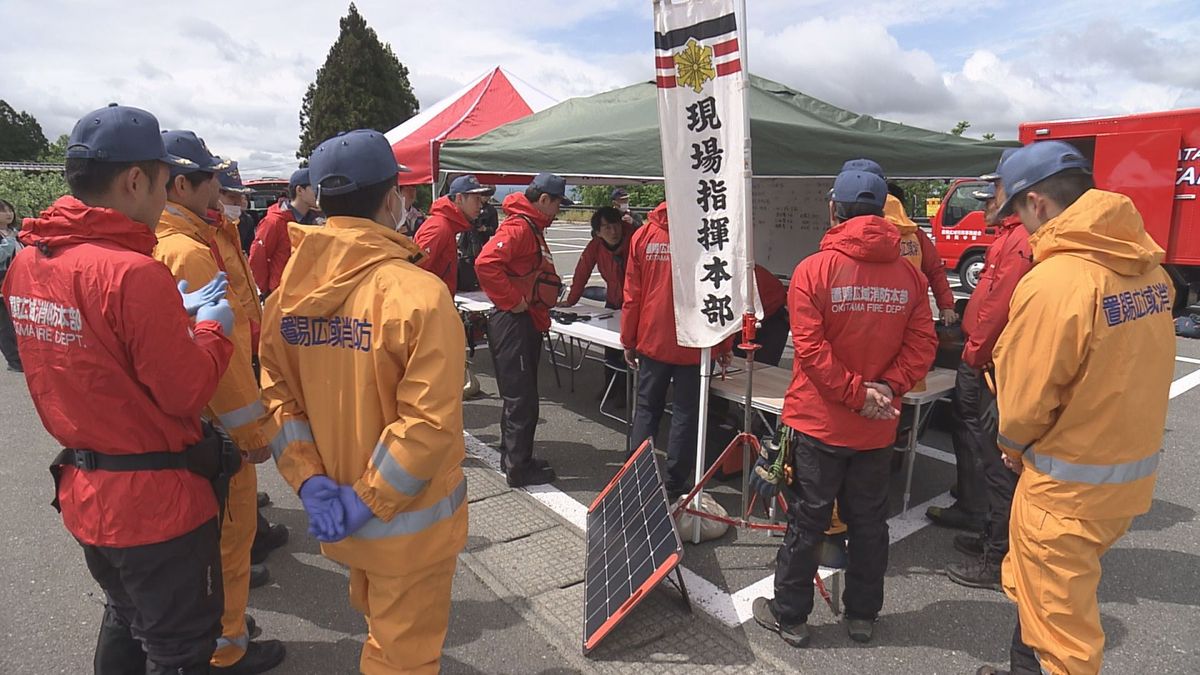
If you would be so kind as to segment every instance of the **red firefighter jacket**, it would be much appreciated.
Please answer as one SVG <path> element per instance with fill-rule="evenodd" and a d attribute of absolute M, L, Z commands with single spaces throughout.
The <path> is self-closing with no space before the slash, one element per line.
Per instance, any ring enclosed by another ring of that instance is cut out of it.
<path fill-rule="evenodd" d="M 550 226 L 552 219 L 545 216 L 521 193 L 512 193 L 503 200 L 503 208 L 508 215 L 500 225 L 496 233 L 483 247 L 475 262 L 476 273 L 481 288 L 497 308 L 503 311 L 509 311 L 523 300 L 529 301 L 532 290 L 523 279 L 541 267 L 549 272 L 554 272 L 552 255 L 544 240 L 544 230 Z M 548 307 L 543 304 L 529 302 L 529 312 L 536 328 L 541 331 L 549 330 L 551 324 Z M 530 220 L 537 230 L 530 226 Z"/>
<path fill-rule="evenodd" d="M 291 245 L 287 225 L 291 222 L 305 223 L 309 218 L 298 218 L 295 212 L 288 203 L 281 204 L 277 203 L 270 206 L 256 229 L 254 240 L 251 245 L 249 260 L 255 283 L 261 292 L 269 294 L 278 287 L 283 271 L 291 255 Z"/>
<path fill-rule="evenodd" d="M 28 247 L 19 252 L 8 271 L 3 291 L 10 308 L 31 396 L 46 429 L 62 446 L 121 455 L 167 451 L 178 452 L 201 438 L 200 418 L 232 356 L 233 346 L 216 322 L 208 321 L 191 326 L 170 271 L 149 255 L 157 241 L 151 228 L 111 209 L 92 207 L 65 195 L 37 218 L 25 219 L 20 239 Z M 191 531 L 218 514 L 213 489 L 203 478 L 186 470 L 116 472 L 79 470 L 64 466 L 58 496 L 66 528 L 85 545 L 127 547 L 163 542 Z"/>
<path fill-rule="evenodd" d="M 584 249 L 575 269 L 570 290 L 566 300 L 567 305 L 575 305 L 581 297 L 593 270 L 598 266 L 602 278 L 606 285 L 606 305 L 617 308 L 622 306 L 626 265 L 631 238 L 636 228 L 629 224 L 623 224 L 622 238 L 615 249 L 609 247 L 603 239 L 595 235 Z"/>
<path fill-rule="evenodd" d="M 624 287 L 624 302 L 621 315 L 621 339 L 622 345 L 654 360 L 675 365 L 698 365 L 701 359 L 701 349 L 679 346 L 676 327 L 667 204 L 663 202 L 649 214 L 647 224 L 635 231 L 631 240 Z M 715 354 L 729 352 L 732 346 L 732 336 L 713 349 Z"/>
<path fill-rule="evenodd" d="M 426 257 L 420 262 L 420 266 L 441 278 L 448 288 L 452 297 L 457 291 L 458 250 L 457 245 L 457 234 L 471 230 L 472 226 L 464 214 L 449 196 L 443 196 L 432 204 L 429 217 L 424 221 L 413 238 L 413 242 L 424 251 Z"/>
<path fill-rule="evenodd" d="M 1000 224 L 1001 234 L 988 248 L 985 257 L 985 268 L 964 312 L 962 328 L 966 337 L 962 359 L 969 365 L 978 369 L 991 363 L 994 346 L 1008 321 L 1010 302 L 1019 280 L 1033 267 L 1032 253 L 1028 234 L 1018 217 L 1010 216 Z"/>
<path fill-rule="evenodd" d="M 831 445 L 867 451 L 889 446 L 895 438 L 897 420 L 869 420 L 857 414 L 865 404 L 866 382 L 888 383 L 895 396 L 893 404 L 899 407 L 899 398 L 928 373 L 936 354 L 937 342 L 923 274 L 900 256 L 899 235 L 894 225 L 880 217 L 864 216 L 847 221 L 831 229 L 823 238 L 819 252 L 801 261 L 793 274 L 788 300 L 795 354 L 792 381 L 785 398 L 782 420 L 793 428 Z"/>
<path fill-rule="evenodd" d="M 787 299 L 787 290 L 779 279 L 762 265 L 755 264 L 755 271 L 756 285 L 763 311 L 763 320 L 770 318 L 786 305 Z"/>

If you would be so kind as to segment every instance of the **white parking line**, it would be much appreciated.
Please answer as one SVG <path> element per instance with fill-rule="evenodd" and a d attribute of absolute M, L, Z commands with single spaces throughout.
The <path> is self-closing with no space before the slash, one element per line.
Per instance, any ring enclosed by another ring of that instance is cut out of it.
<path fill-rule="evenodd" d="M 946 507 L 954 503 L 948 491 L 889 519 L 889 546 L 894 544 L 929 525 L 931 521 L 924 517 L 925 510 L 932 506 Z M 732 594 L 732 602 L 736 615 L 736 623 L 732 623 L 721 617 L 728 625 L 735 626 L 744 623 L 752 618 L 752 602 L 758 597 L 773 597 L 773 586 L 774 576 L 770 575 Z M 820 574 L 823 581 L 839 571 L 821 567 Z"/>
<path fill-rule="evenodd" d="M 711 615 L 732 626 L 738 624 L 730 594 L 706 579 L 681 565 L 680 569 L 689 593 L 690 600 Z M 552 485 L 523 487 L 536 500 L 565 519 L 581 531 L 586 531 L 587 507 Z M 496 471 L 500 471 L 500 453 L 465 431 L 464 437 L 467 453 L 483 461 Z"/>
<path fill-rule="evenodd" d="M 1176 356 L 1175 360 L 1181 362 L 1200 365 L 1200 359 L 1186 357 L 1180 356 Z"/>
<path fill-rule="evenodd" d="M 1170 398 L 1173 399 L 1200 385 L 1200 369 L 1172 382 L 1170 389 Z"/>

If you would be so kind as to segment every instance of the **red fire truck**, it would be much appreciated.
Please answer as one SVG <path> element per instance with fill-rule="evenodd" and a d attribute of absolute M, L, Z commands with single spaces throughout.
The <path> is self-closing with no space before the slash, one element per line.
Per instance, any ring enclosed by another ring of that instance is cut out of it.
<path fill-rule="evenodd" d="M 1186 307 L 1190 289 L 1200 288 L 1200 233 L 1194 231 L 1200 224 L 1200 108 L 1116 117 L 1027 123 L 1020 125 L 1019 138 L 1022 143 L 1051 139 L 1062 140 L 1074 145 L 1093 162 L 1096 183 L 1099 188 L 1124 193 L 1133 200 L 1143 217 L 1147 231 L 1166 251 L 1165 266 L 1175 281 L 1181 307 Z M 977 178 L 955 181 L 931 222 L 937 247 L 948 269 L 958 271 L 965 290 L 972 291 L 982 269 L 983 252 L 995 237 L 995 231 L 984 224 L 980 204 L 970 194 L 982 184 Z"/>

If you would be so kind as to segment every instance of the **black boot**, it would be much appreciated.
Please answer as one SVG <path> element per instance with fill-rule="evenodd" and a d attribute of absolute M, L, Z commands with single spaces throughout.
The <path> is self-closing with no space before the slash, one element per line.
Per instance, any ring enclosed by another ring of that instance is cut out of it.
<path fill-rule="evenodd" d="M 248 648 L 244 656 L 231 666 L 223 667 L 212 667 L 211 671 L 214 675 L 218 674 L 229 675 L 251 675 L 269 671 L 282 663 L 286 655 L 286 651 L 283 643 L 277 640 L 265 640 L 248 642 Z"/>
<path fill-rule="evenodd" d="M 985 524 L 984 514 L 968 512 L 957 503 L 947 508 L 932 506 L 927 509 L 926 515 L 935 525 L 974 532 L 982 532 Z"/>
<path fill-rule="evenodd" d="M 1001 580 L 1000 562 L 990 559 L 985 554 L 973 560 L 965 563 L 955 563 L 947 566 L 946 573 L 950 580 L 958 584 L 969 587 L 1002 591 Z"/>
<path fill-rule="evenodd" d="M 106 608 L 103 616 L 94 658 L 94 670 L 97 675 L 143 675 L 146 671 L 146 653 L 143 649 L 141 643 L 134 638 L 128 625 L 124 624 L 110 608 Z"/>

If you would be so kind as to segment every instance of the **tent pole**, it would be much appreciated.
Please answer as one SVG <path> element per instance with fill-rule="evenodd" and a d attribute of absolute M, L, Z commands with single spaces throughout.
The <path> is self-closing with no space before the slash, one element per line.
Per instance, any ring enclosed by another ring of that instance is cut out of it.
<path fill-rule="evenodd" d="M 750 74 L 748 59 L 747 26 L 747 0 L 739 0 L 738 7 L 740 17 L 737 22 L 739 35 L 740 57 L 745 75 L 742 82 L 744 138 L 743 159 L 744 198 L 743 203 L 744 240 L 746 248 L 745 285 L 745 299 L 746 315 L 743 321 L 743 349 L 745 354 L 746 388 L 743 402 L 743 434 L 752 434 L 752 415 L 753 375 L 755 351 L 756 314 L 754 225 L 752 217 L 753 211 L 752 193 L 753 179 L 751 126 L 749 102 Z M 751 471 L 757 458 L 751 457 L 747 450 L 751 446 L 742 444 L 742 495 L 741 514 L 748 514 Z"/>
<path fill-rule="evenodd" d="M 689 507 L 700 510 L 704 493 L 702 483 L 705 472 L 706 446 L 706 432 L 708 420 L 709 386 L 712 375 L 712 347 L 703 347 L 701 351 L 701 364 L 699 414 L 696 459 L 694 473 L 695 485 L 699 488 Z M 694 544 L 700 543 L 700 518 L 694 518 L 694 529 L 692 535 L 692 540 Z"/>

